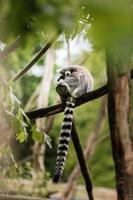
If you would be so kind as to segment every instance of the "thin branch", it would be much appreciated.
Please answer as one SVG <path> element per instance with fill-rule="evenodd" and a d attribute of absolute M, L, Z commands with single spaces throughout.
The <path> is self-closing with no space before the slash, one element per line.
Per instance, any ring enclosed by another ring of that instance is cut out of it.
<path fill-rule="evenodd" d="M 21 78 L 22 78 L 23 75 L 37 62 L 41 57 L 45 52 L 46 54 L 46 52 L 52 45 L 58 37 L 57 35 L 54 35 L 49 41 L 37 54 L 20 72 L 18 72 L 18 74 L 14 76 L 11 80 L 14 82 L 15 82 Z"/>
<path fill-rule="evenodd" d="M 41 118 L 44 117 L 56 114 L 62 112 L 63 112 L 63 111 L 65 107 L 65 103 L 63 103 L 65 102 L 54 105 L 44 108 L 34 110 L 26 112 L 26 115 L 31 119 Z M 87 93 L 76 99 L 76 102 L 75 107 L 77 107 L 83 104 L 98 98 L 103 96 L 104 95 L 108 93 L 108 86 L 107 84 L 91 92 Z M 131 78 L 133 78 L 133 68 L 131 71 Z"/>
<path fill-rule="evenodd" d="M 71 135 L 72 139 L 75 149 L 78 159 L 80 167 L 82 174 L 83 177 L 86 185 L 86 189 L 89 199 L 90 200 L 94 200 L 93 194 L 92 192 L 92 188 L 93 190 L 91 179 L 89 175 L 85 159 L 83 152 L 82 147 L 80 143 L 80 142 L 75 126 L 74 121 L 73 124 L 72 131 Z"/>

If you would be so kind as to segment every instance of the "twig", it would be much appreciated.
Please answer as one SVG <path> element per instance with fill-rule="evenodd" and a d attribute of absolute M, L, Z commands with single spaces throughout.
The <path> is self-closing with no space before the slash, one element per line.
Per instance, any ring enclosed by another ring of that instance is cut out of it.
<path fill-rule="evenodd" d="M 74 121 L 73 123 L 72 131 L 71 135 L 72 139 L 75 149 L 78 159 L 81 170 L 86 186 L 86 190 L 88 194 L 89 200 L 94 200 L 92 192 L 92 187 L 93 189 L 91 179 L 88 172 L 86 163 L 83 152 L 79 139 L 75 126 Z"/>
<path fill-rule="evenodd" d="M 37 62 L 44 53 L 48 50 L 58 37 L 57 35 L 54 35 L 49 41 L 37 54 L 20 72 L 18 72 L 18 74 L 14 76 L 11 80 L 14 82 L 20 79 L 20 77 L 21 79 L 23 75 Z"/>

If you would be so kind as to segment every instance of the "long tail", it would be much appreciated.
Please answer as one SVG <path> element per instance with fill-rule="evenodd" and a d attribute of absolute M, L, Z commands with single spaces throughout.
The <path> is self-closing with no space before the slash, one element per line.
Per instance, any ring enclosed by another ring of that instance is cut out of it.
<path fill-rule="evenodd" d="M 53 179 L 53 182 L 56 183 L 58 182 L 63 172 L 64 167 L 66 159 L 69 143 L 70 137 L 71 139 L 71 134 L 73 118 L 73 111 L 75 104 L 76 103 L 72 100 L 70 100 L 66 102 L 66 107 L 64 113 L 64 119 L 62 124 L 61 133 L 59 140 L 57 155 L 56 163 L 55 167 L 55 171 Z"/>

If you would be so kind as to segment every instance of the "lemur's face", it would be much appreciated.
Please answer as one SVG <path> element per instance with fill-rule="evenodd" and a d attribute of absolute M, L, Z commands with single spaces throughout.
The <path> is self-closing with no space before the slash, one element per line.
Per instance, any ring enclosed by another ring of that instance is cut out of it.
<path fill-rule="evenodd" d="M 66 72 L 61 72 L 59 77 L 57 81 L 59 83 L 57 84 L 63 85 L 63 83 L 64 83 L 67 78 L 68 80 L 68 77 L 72 76 L 71 71 L 64 71 Z"/>
<path fill-rule="evenodd" d="M 73 97 L 77 98 L 83 94 L 92 90 L 93 88 L 93 79 L 89 71 L 82 67 L 78 66 L 69 66 L 71 67 L 63 68 L 60 72 L 60 73 L 59 77 L 57 81 L 58 93 L 60 93 L 60 97 L 62 95 L 61 92 L 61 90 L 62 92 L 64 87 L 65 89 L 63 90 L 67 90 L 68 93 Z"/>
<path fill-rule="evenodd" d="M 77 77 L 78 79 L 77 74 L 77 69 L 70 67 L 69 68 L 65 68 L 60 71 L 60 74 L 58 79 L 57 82 L 59 85 L 67 85 L 65 84 L 71 85 L 75 85 L 76 82 L 77 84 Z"/>

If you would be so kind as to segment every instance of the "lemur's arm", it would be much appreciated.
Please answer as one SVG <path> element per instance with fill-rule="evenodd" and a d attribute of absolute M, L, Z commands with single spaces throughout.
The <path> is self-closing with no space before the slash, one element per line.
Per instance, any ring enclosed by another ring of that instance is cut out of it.
<path fill-rule="evenodd" d="M 61 101 L 64 101 L 62 102 L 66 101 L 66 100 L 69 96 L 70 95 L 68 91 L 66 86 L 61 85 L 57 85 L 56 90 L 59 95 L 61 99 Z"/>

